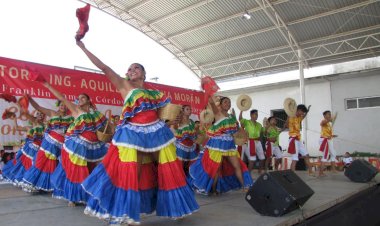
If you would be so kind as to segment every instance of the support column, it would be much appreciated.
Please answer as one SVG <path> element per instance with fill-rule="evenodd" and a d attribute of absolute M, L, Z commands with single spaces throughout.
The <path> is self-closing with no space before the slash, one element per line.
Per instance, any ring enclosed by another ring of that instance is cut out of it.
<path fill-rule="evenodd" d="M 306 105 L 305 95 L 304 76 L 304 68 L 302 50 L 300 49 L 298 49 L 299 61 L 299 68 L 300 78 L 299 76 L 300 84 L 300 104 L 304 104 Z M 307 150 L 307 117 L 303 120 L 302 125 L 302 139 L 304 142 L 306 148 Z"/>

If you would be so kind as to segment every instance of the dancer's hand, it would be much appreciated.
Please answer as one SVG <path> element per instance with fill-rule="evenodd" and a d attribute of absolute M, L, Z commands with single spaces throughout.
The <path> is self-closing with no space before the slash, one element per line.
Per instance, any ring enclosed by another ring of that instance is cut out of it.
<path fill-rule="evenodd" d="M 76 44 L 82 49 L 86 48 L 85 47 L 84 43 L 82 41 L 78 40 L 77 39 Z"/>

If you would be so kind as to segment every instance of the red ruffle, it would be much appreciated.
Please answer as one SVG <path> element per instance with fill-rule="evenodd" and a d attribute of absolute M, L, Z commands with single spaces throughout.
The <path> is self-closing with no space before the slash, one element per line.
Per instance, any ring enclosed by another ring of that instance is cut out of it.
<path fill-rule="evenodd" d="M 69 157 L 69 153 L 65 150 L 63 148 L 61 154 L 62 166 L 66 174 L 67 179 L 71 182 L 74 183 L 81 183 L 87 178 L 89 174 L 89 168 L 88 170 L 87 166 L 82 166 L 76 165 L 72 163 Z"/>
<path fill-rule="evenodd" d="M 32 165 L 32 160 L 25 155 L 23 155 L 25 154 L 21 155 L 20 160 L 25 169 L 26 170 L 30 169 L 30 168 Z"/>
<path fill-rule="evenodd" d="M 48 159 L 46 156 L 44 151 L 41 150 L 37 152 L 35 165 L 37 169 L 38 169 L 43 172 L 49 173 L 53 173 L 57 165 L 58 161 L 56 160 Z"/>

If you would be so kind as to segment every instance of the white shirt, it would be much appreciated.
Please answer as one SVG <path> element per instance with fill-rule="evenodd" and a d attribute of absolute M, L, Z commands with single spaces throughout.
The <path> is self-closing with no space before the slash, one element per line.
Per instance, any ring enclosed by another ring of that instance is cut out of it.
<path fill-rule="evenodd" d="M 343 160 L 344 164 L 347 165 L 345 164 L 350 164 L 353 160 L 352 161 L 352 157 L 344 157 Z"/>

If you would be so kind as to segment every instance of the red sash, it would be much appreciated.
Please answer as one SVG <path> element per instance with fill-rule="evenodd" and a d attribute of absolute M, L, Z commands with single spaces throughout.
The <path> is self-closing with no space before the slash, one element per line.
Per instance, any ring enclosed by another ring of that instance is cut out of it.
<path fill-rule="evenodd" d="M 272 155 L 272 146 L 270 141 L 267 141 L 266 144 L 266 157 L 268 158 L 272 157 L 273 153 Z"/>
<path fill-rule="evenodd" d="M 241 156 L 242 150 L 242 146 L 237 146 L 237 150 L 240 156 Z"/>
<path fill-rule="evenodd" d="M 328 138 L 321 137 L 323 140 L 320 146 L 320 149 L 318 149 L 322 152 L 324 152 L 324 159 L 327 159 L 329 151 Z"/>
<path fill-rule="evenodd" d="M 250 157 L 256 156 L 256 150 L 255 141 L 261 140 L 258 138 L 249 138 L 249 145 Z"/>
<path fill-rule="evenodd" d="M 296 152 L 295 140 L 300 140 L 296 137 L 289 137 L 290 140 L 288 148 L 288 153 L 291 154 L 295 154 Z"/>
<path fill-rule="evenodd" d="M 130 122 L 138 124 L 145 124 L 153 122 L 157 120 L 158 118 L 157 111 L 153 110 L 148 110 L 150 111 L 146 111 L 140 112 L 136 114 L 131 118 L 129 120 Z"/>

